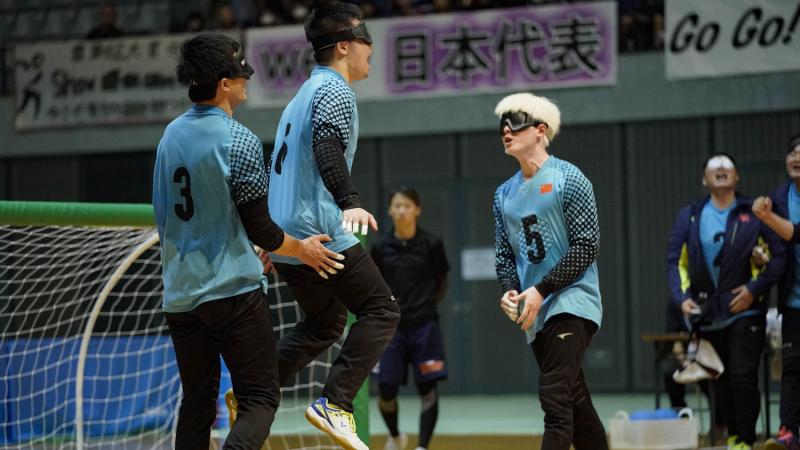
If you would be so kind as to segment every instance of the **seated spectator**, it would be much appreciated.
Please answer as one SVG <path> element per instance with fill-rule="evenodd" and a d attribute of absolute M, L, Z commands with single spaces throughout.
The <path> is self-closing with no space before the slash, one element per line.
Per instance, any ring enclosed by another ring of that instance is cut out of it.
<path fill-rule="evenodd" d="M 267 1 L 263 11 L 259 19 L 259 23 L 263 26 L 269 26 L 287 24 L 298 24 L 304 21 L 309 12 L 309 8 L 303 0 L 274 0 Z"/>
<path fill-rule="evenodd" d="M 413 16 L 418 14 L 417 7 L 415 0 L 393 0 L 392 5 L 392 16 Z"/>
<path fill-rule="evenodd" d="M 206 20 L 204 16 L 198 12 L 194 11 L 188 15 L 185 22 L 184 31 L 189 32 L 199 32 L 205 30 L 206 26 Z"/>
<path fill-rule="evenodd" d="M 89 32 L 86 39 L 104 39 L 121 37 L 123 34 L 122 30 L 116 25 L 117 17 L 117 13 L 116 8 L 112 5 L 104 5 L 100 11 L 100 24 Z"/>
<path fill-rule="evenodd" d="M 619 0 L 618 4 L 619 18 L 619 51 L 642 51 L 663 48 L 664 25 L 663 14 L 664 7 L 663 0 Z"/>
<path fill-rule="evenodd" d="M 232 29 L 239 27 L 237 21 L 233 7 L 229 4 L 224 4 L 219 6 L 216 10 L 215 21 L 214 20 L 215 29 L 221 30 Z"/>
<path fill-rule="evenodd" d="M 378 7 L 374 1 L 370 0 L 363 0 L 358 3 L 359 8 L 360 8 L 365 19 L 379 16 Z"/>

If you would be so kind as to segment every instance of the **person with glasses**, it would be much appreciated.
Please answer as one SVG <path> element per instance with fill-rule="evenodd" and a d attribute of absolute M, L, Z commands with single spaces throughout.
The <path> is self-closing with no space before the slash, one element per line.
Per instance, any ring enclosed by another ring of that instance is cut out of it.
<path fill-rule="evenodd" d="M 786 148 L 785 165 L 789 179 L 778 187 L 770 197 L 758 197 L 753 205 L 753 212 L 786 242 L 786 269 L 778 285 L 778 310 L 782 314 L 781 333 L 782 342 L 781 353 L 782 366 L 781 379 L 780 412 L 781 425 L 777 436 L 768 440 L 766 444 L 766 450 L 779 450 L 783 449 L 800 450 L 800 209 L 800 133 L 790 138 Z"/>
<path fill-rule="evenodd" d="M 223 449 L 259 449 L 268 436 L 280 398 L 277 362 L 262 265 L 252 243 L 281 255 L 294 256 L 317 270 L 338 266 L 337 255 L 322 244 L 331 239 L 323 235 L 309 236 L 301 242 L 288 235 L 273 222 L 267 209 L 267 182 L 261 141 L 248 129 L 232 118 L 233 110 L 246 100 L 246 85 L 254 70 L 245 61 L 243 48 L 233 39 L 221 34 L 203 34 L 183 42 L 176 71 L 179 82 L 189 86 L 188 94 L 194 105 L 168 125 L 158 146 L 153 181 L 153 205 L 161 248 L 163 291 L 163 310 L 175 351 L 183 395 L 178 415 L 175 449 L 209 449 L 211 427 L 216 419 L 220 372 L 220 354 L 224 359 L 239 397 L 239 414 L 226 439 Z"/>
<path fill-rule="evenodd" d="M 785 262 L 784 247 L 780 239 L 752 213 L 752 200 L 735 191 L 740 178 L 733 157 L 723 151 L 710 156 L 704 161 L 702 183 L 709 195 L 682 208 L 677 215 L 669 240 L 667 252 L 667 277 L 674 304 L 712 345 L 724 366 L 724 370 L 711 384 L 717 406 L 716 410 L 727 431 L 727 449 L 750 450 L 756 439 L 756 423 L 759 415 L 760 399 L 758 384 L 758 369 L 765 340 L 767 303 L 764 296 L 783 273 Z M 762 266 L 753 259 L 758 247 L 769 249 L 768 262 Z"/>
<path fill-rule="evenodd" d="M 598 254 L 599 232 L 597 211 L 592 184 L 576 166 L 549 154 L 549 146 L 559 132 L 561 121 L 560 110 L 549 99 L 528 93 L 516 93 L 503 98 L 496 106 L 495 113 L 500 119 L 499 131 L 506 154 L 517 160 L 521 169 L 500 186 L 495 193 L 493 211 L 495 220 L 496 270 L 503 292 L 500 302 L 501 309 L 525 334 L 539 367 L 538 391 L 541 406 L 545 414 L 542 450 L 568 450 L 572 444 L 576 450 L 608 450 L 604 427 L 593 405 L 581 366 L 588 346 L 601 324 L 602 308 L 596 259 Z"/>
<path fill-rule="evenodd" d="M 281 279 L 287 282 L 303 313 L 303 318 L 283 335 L 278 344 L 279 380 L 282 386 L 290 377 L 339 340 L 345 327 L 348 309 L 357 318 L 343 343 L 338 356 L 331 366 L 320 397 L 307 408 L 305 415 L 308 421 L 345 449 L 366 450 L 367 446 L 358 438 L 353 417 L 353 399 L 395 333 L 400 317 L 399 307 L 374 262 L 356 237 L 356 232 L 365 236 L 369 227 L 377 231 L 377 224 L 372 214 L 364 209 L 350 174 L 358 138 L 358 114 L 355 95 L 349 85 L 368 76 L 372 41 L 358 7 L 349 3 L 329 2 L 321 5 L 311 12 L 305 23 L 306 36 L 312 45 L 317 66 L 284 110 L 278 126 L 269 175 L 269 210 L 275 222 L 289 233 L 303 237 L 319 234 L 329 235 L 332 239 L 326 246 L 343 257 L 344 266 L 316 271 L 303 265 L 301 260 L 273 252 L 269 256 Z"/>

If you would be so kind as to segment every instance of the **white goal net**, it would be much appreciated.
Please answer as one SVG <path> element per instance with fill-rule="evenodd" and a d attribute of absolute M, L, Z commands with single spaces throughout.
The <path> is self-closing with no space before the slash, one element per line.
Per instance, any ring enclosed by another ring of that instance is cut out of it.
<path fill-rule="evenodd" d="M 160 310 L 161 292 L 159 245 L 153 229 L 0 225 L 0 449 L 171 449 L 180 397 L 180 382 L 168 330 Z M 276 449 L 303 448 L 337 448 L 305 421 L 303 411 L 319 394 L 332 361 L 341 345 L 337 344 L 292 379 L 291 385 L 282 388 L 282 402 L 266 447 Z M 271 279 L 269 299 L 277 339 L 298 320 L 299 311 L 286 286 Z M 217 422 L 212 433 L 212 447 L 221 443 L 227 432 L 227 414 L 222 397 L 231 380 L 223 369 Z"/>

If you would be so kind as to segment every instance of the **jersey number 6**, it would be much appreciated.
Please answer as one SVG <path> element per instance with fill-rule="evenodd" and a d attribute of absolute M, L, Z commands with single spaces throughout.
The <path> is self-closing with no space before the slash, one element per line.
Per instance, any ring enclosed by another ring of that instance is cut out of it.
<path fill-rule="evenodd" d="M 275 165 L 275 171 L 279 176 L 282 172 L 283 163 L 287 155 L 288 151 L 288 147 L 285 141 L 288 137 L 291 127 L 291 123 L 287 123 L 285 131 L 284 141 L 281 146 L 277 155 Z"/>
<path fill-rule="evenodd" d="M 185 167 L 180 167 L 175 170 L 173 177 L 173 182 L 181 184 L 180 194 L 184 199 L 184 203 L 176 203 L 174 206 L 175 213 L 182 221 L 189 221 L 194 214 L 195 209 L 191 193 L 191 184 L 189 170 Z"/>
<path fill-rule="evenodd" d="M 533 226 L 537 224 L 538 220 L 537 216 L 534 214 L 523 218 L 522 217 L 522 222 L 525 239 L 528 247 L 527 256 L 528 260 L 533 264 L 541 263 L 545 257 L 545 249 L 543 240 L 541 234 L 533 229 Z"/>

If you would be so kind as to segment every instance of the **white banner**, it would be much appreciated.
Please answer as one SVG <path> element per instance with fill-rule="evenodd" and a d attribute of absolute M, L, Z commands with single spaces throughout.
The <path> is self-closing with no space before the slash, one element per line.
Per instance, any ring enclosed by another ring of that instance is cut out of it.
<path fill-rule="evenodd" d="M 666 31 L 665 42 L 667 79 L 675 79 L 735 75 L 740 74 L 800 70 L 800 0 L 666 0 Z"/>
<path fill-rule="evenodd" d="M 106 40 L 57 42 L 19 45 L 15 47 L 16 79 L 15 128 L 25 130 L 82 125 L 115 124 L 170 120 L 186 110 L 190 104 L 186 87 L 179 85 L 175 76 L 176 56 L 181 44 L 189 35 L 172 35 Z"/>
<path fill-rule="evenodd" d="M 616 82 L 617 30 L 615 1 L 546 6 L 507 8 L 470 12 L 366 21 L 374 43 L 369 77 L 352 85 L 360 100 L 369 100 L 455 96 L 485 92 L 583 86 L 609 85 Z M 312 48 L 306 41 L 302 27 L 248 29 L 246 33 L 247 59 L 256 71 L 248 86 L 248 107 L 279 107 L 286 104 L 306 78 L 314 64 Z"/>

